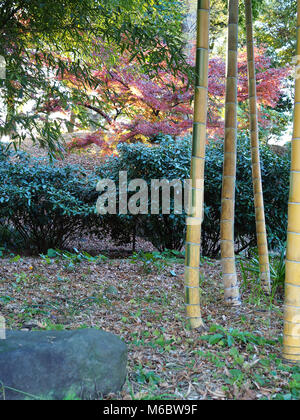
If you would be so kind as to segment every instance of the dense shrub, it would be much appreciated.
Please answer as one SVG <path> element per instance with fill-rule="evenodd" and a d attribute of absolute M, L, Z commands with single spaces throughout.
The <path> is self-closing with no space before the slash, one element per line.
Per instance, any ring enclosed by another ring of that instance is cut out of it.
<path fill-rule="evenodd" d="M 110 234 L 115 242 L 119 244 L 134 243 L 136 235 L 149 240 L 158 250 L 181 249 L 185 238 L 185 215 L 174 215 L 174 196 L 171 196 L 171 215 L 162 215 L 160 202 L 160 215 L 118 215 L 120 214 L 101 216 L 95 215 L 95 205 L 99 194 L 95 189 L 97 181 L 102 178 L 114 179 L 118 189 L 119 171 L 127 171 L 128 181 L 135 179 L 144 179 L 150 187 L 152 179 L 184 180 L 189 178 L 190 169 L 191 139 L 175 140 L 168 137 L 161 140 L 160 144 L 150 147 L 144 144 L 120 144 L 118 156 L 109 158 L 92 176 L 76 166 L 56 167 L 49 163 L 30 158 L 24 153 L 5 153 L 0 144 L 0 246 L 6 245 L 10 248 L 23 248 L 32 252 L 45 252 L 50 248 L 63 248 L 67 240 L 76 234 L 77 237 L 85 233 Z M 265 145 L 261 150 L 262 171 L 269 245 L 274 249 L 286 240 L 287 211 L 290 155 L 278 156 Z M 203 226 L 202 247 L 203 255 L 214 256 L 220 253 L 219 229 L 223 160 L 223 147 L 221 143 L 212 143 L 207 146 L 205 180 L 205 214 Z M 245 136 L 240 136 L 238 149 L 235 236 L 237 251 L 256 244 L 250 150 L 248 140 Z"/>
<path fill-rule="evenodd" d="M 278 248 L 286 240 L 287 222 L 287 210 L 289 187 L 290 162 L 289 155 L 279 156 L 273 152 L 267 145 L 261 145 L 261 166 L 268 238 L 270 248 Z M 248 138 L 244 135 L 240 135 L 237 150 L 236 211 L 235 220 L 235 238 L 238 250 L 256 245 L 256 233 L 251 164 L 251 155 Z M 205 178 L 205 218 L 203 228 L 205 238 L 211 246 L 209 250 L 204 243 L 204 248 L 213 255 L 219 248 L 216 241 L 216 224 L 219 232 L 219 223 L 221 206 L 220 202 L 222 179 L 223 153 L 222 144 L 211 145 L 207 149 L 206 171 Z"/>
<path fill-rule="evenodd" d="M 152 179 L 179 179 L 183 180 L 189 178 L 191 147 L 190 139 L 179 140 L 175 141 L 170 138 L 165 138 L 158 146 L 152 147 L 142 144 L 127 145 L 123 144 L 119 146 L 119 155 L 109 159 L 96 173 L 101 178 L 110 178 L 118 185 L 119 171 L 128 171 L 128 180 L 143 178 L 149 186 Z M 179 249 L 183 246 L 185 231 L 185 215 L 174 215 L 171 211 L 171 215 L 108 215 L 103 218 L 104 227 L 110 232 L 114 240 L 123 243 L 130 242 L 136 233 L 151 241 L 154 246 L 161 250 L 168 249 Z M 278 156 L 267 147 L 263 145 L 261 152 L 263 184 L 266 212 L 266 219 L 270 246 L 275 248 L 285 241 L 286 235 L 288 193 L 289 175 L 289 156 Z M 220 250 L 219 236 L 220 232 L 219 225 L 223 162 L 223 147 L 221 143 L 212 143 L 207 147 L 206 158 L 205 183 L 205 214 L 203 226 L 203 238 L 202 247 L 204 255 L 214 256 L 218 254 Z M 235 237 L 238 250 L 256 245 L 254 205 L 253 204 L 253 190 L 251 176 L 251 156 L 248 139 L 242 134 L 239 139 L 237 166 L 237 180 Z M 172 196 L 171 205 L 172 210 L 174 201 Z"/>
<path fill-rule="evenodd" d="M 119 192 L 119 187 L 118 183 L 120 171 L 127 171 L 128 181 L 135 179 L 144 179 L 147 183 L 150 191 L 151 179 L 185 179 L 189 178 L 190 157 L 190 145 L 189 141 L 175 141 L 168 137 L 159 145 L 152 147 L 142 144 L 133 144 L 135 145 L 121 144 L 119 147 L 119 156 L 108 159 L 105 165 L 98 169 L 97 174 L 100 178 L 108 178 L 114 180 L 117 186 L 117 192 Z M 109 229 L 112 238 L 118 243 L 127 243 L 133 239 L 136 234 L 143 237 L 148 240 L 157 248 L 162 251 L 166 249 L 180 249 L 184 241 L 185 215 L 165 215 L 161 214 L 157 215 L 106 215 L 103 220 L 104 225 L 103 228 Z M 171 196 L 171 211 L 173 211 L 175 197 Z M 149 210 L 150 208 L 150 193 L 149 195 Z"/>
<path fill-rule="evenodd" d="M 24 154 L 15 154 L 4 157 L 0 149 L 0 242 L 10 248 L 23 248 L 32 252 L 45 252 L 50 248 L 62 248 L 68 239 L 75 234 L 79 235 L 94 228 L 99 218 L 95 214 L 95 204 L 97 197 L 95 189 L 96 181 L 79 168 L 68 166 L 61 168 L 56 167 L 49 163 L 36 159 L 30 158 Z"/>

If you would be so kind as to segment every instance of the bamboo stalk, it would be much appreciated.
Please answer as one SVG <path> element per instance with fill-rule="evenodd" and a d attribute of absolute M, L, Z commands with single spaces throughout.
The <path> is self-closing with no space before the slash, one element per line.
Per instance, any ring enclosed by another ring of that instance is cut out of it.
<path fill-rule="evenodd" d="M 287 244 L 286 267 L 285 294 L 284 334 L 283 347 L 283 356 L 287 361 L 300 364 L 300 78 L 296 76 L 295 89 L 295 98 L 294 127 L 292 143 L 291 170 L 290 192 L 288 210 L 288 227 Z M 298 13 L 297 22 L 297 74 L 300 68 L 300 0 L 298 0 L 297 13 Z"/>
<path fill-rule="evenodd" d="M 206 137 L 207 115 L 208 73 L 209 43 L 209 18 L 210 4 L 209 0 L 198 0 L 197 21 L 196 79 L 195 88 L 194 113 L 192 158 L 191 163 L 191 186 L 189 192 L 189 207 L 187 211 L 186 259 L 185 260 L 185 294 L 186 312 L 192 328 L 200 328 L 204 326 L 201 315 L 200 296 L 199 279 L 200 281 L 200 259 L 201 237 L 201 227 L 203 219 L 204 175 Z"/>
<path fill-rule="evenodd" d="M 254 192 L 254 198 L 256 222 L 256 228 L 258 251 L 260 270 L 260 278 L 263 289 L 270 294 L 271 288 L 269 258 L 267 238 L 263 194 L 261 173 L 258 128 L 257 103 L 256 76 L 253 31 L 252 0 L 245 0 L 246 19 L 247 39 L 248 72 L 249 90 L 250 123 L 251 143 L 252 173 Z"/>
<path fill-rule="evenodd" d="M 221 212 L 221 253 L 223 272 L 223 279 L 225 303 L 229 305 L 237 306 L 241 304 L 236 268 L 234 244 L 234 226 L 235 204 L 236 172 L 237 127 L 237 97 L 238 75 L 238 30 L 239 8 L 239 0 L 229 0 L 228 46 L 227 61 L 226 95 L 225 104 L 225 132 L 223 173 L 222 196 L 221 201 L 222 205 Z"/>

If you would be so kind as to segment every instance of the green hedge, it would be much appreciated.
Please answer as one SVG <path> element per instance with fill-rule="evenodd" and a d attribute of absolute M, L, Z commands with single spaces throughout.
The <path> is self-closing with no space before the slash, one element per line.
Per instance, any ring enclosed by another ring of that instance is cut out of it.
<path fill-rule="evenodd" d="M 29 158 L 26 154 L 22 153 L 4 155 L 0 149 L 0 243 L 11 249 L 23 249 L 30 252 L 45 252 L 50 248 L 63 248 L 67 240 L 75 235 L 79 236 L 93 229 L 98 222 L 99 218 L 95 213 L 95 204 L 97 197 L 95 189 L 96 180 L 77 167 L 68 166 L 61 168 L 55 167 L 49 163 L 37 159 Z"/>
<path fill-rule="evenodd" d="M 97 170 L 97 175 L 102 178 L 111 178 L 118 184 L 119 171 L 128 171 L 128 180 L 142 178 L 150 185 L 151 179 L 179 179 L 183 180 L 189 178 L 191 149 L 191 139 L 175 140 L 167 137 L 163 139 L 159 145 L 152 147 L 142 144 L 121 144 L 118 149 L 119 155 L 107 160 L 106 164 Z M 105 229 L 109 231 L 116 242 L 121 243 L 131 242 L 136 233 L 144 237 L 160 250 L 171 249 L 180 249 L 184 243 L 185 231 L 185 216 L 171 215 L 161 215 L 149 215 L 105 216 L 103 220 Z M 261 150 L 262 172 L 268 234 L 270 247 L 277 248 L 286 238 L 288 193 L 290 160 L 288 155 L 279 157 L 266 146 L 262 146 Z M 203 237 L 202 246 L 203 254 L 209 256 L 217 256 L 220 251 L 219 237 L 220 233 L 219 223 L 220 219 L 223 160 L 223 146 L 221 142 L 211 144 L 207 147 L 206 156 L 205 181 L 205 214 L 203 226 Z M 254 205 L 253 204 L 253 191 L 251 175 L 251 156 L 247 136 L 241 135 L 238 144 L 235 236 L 237 250 L 256 245 Z"/>

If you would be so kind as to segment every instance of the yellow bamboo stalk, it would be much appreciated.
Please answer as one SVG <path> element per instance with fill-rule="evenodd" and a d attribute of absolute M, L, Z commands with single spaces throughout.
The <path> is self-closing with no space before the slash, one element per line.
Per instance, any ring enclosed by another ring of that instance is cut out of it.
<path fill-rule="evenodd" d="M 300 364 L 300 79 L 298 75 L 295 85 L 295 98 L 294 127 L 292 143 L 291 170 L 290 192 L 288 210 L 288 228 L 287 245 L 286 268 L 285 296 L 284 333 L 283 348 L 283 356 L 287 361 Z M 297 11 L 298 15 L 297 22 L 297 75 L 300 68 L 300 0 L 298 0 L 298 6 Z"/>
<path fill-rule="evenodd" d="M 223 279 L 225 303 L 229 305 L 237 306 L 241 304 L 237 275 L 236 270 L 234 244 L 234 225 L 235 203 L 236 173 L 236 157 L 237 135 L 237 96 L 238 74 L 238 30 L 239 8 L 239 0 L 229 0 L 228 46 L 227 61 L 226 95 L 225 104 L 225 132 L 224 155 L 222 194 L 221 201 L 222 205 L 221 212 L 221 253 L 223 272 Z"/>
<path fill-rule="evenodd" d="M 260 279 L 263 289 L 270 294 L 271 288 L 269 258 L 265 219 L 264 203 L 263 196 L 260 160 L 258 129 L 257 104 L 256 76 L 253 31 L 252 0 L 245 0 L 246 20 L 247 44 L 248 68 L 249 93 L 250 121 L 251 145 L 252 171 L 252 175 L 254 191 L 254 198 L 256 221 L 256 228 L 258 251 L 260 270 Z"/>
<path fill-rule="evenodd" d="M 204 326 L 201 315 L 199 282 L 200 278 L 200 259 L 201 237 L 201 227 L 203 219 L 204 175 L 206 136 L 207 114 L 208 74 L 209 40 L 209 16 L 210 4 L 209 0 L 198 0 L 197 21 L 196 80 L 195 89 L 194 112 L 193 137 L 193 142 L 191 166 L 191 183 L 189 193 L 189 205 L 187 213 L 186 257 L 185 262 L 185 294 L 186 312 L 192 328 L 200 328 Z"/>

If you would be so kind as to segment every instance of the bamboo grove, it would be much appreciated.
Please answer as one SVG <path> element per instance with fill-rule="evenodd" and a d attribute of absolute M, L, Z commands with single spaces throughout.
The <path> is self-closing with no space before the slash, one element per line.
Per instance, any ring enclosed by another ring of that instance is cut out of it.
<path fill-rule="evenodd" d="M 185 275 L 185 292 L 186 312 L 192 328 L 204 328 L 201 312 L 199 281 L 200 271 L 201 226 L 203 219 L 204 176 L 207 112 L 207 99 L 209 52 L 209 22 L 210 0 L 198 0 L 197 26 L 196 74 L 194 109 L 193 140 L 191 168 L 191 185 L 189 193 L 189 206 L 187 220 Z M 240 295 L 236 269 L 234 245 L 234 221 L 235 207 L 237 143 L 237 92 L 238 70 L 237 64 L 238 48 L 239 0 L 229 0 L 228 38 L 225 113 L 224 164 L 221 203 L 221 252 L 225 303 L 229 305 L 240 305 Z M 296 78 L 294 124 L 292 147 L 291 177 L 288 219 L 284 328 L 284 357 L 288 362 L 300 363 L 300 77 Z M 261 170 L 260 154 L 259 147 L 255 58 L 253 27 L 252 0 L 244 0 L 244 7 L 246 22 L 249 99 L 249 124 L 251 157 L 252 163 L 253 196 L 255 211 L 257 242 L 259 261 L 261 286 L 268 295 L 271 291 L 271 285 Z M 300 69 L 300 0 L 297 0 L 297 74 Z"/>

